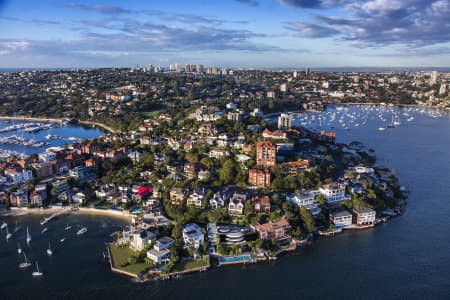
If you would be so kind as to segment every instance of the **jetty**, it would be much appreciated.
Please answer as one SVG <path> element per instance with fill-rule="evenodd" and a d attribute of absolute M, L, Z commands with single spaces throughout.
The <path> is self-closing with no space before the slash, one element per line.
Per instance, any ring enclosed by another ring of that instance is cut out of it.
<path fill-rule="evenodd" d="M 42 226 L 46 224 L 55 218 L 64 214 L 70 213 L 72 211 L 69 209 L 61 209 L 63 210 L 54 213 L 49 216 L 44 218 L 40 221 L 40 225 L 42 225 Z"/>

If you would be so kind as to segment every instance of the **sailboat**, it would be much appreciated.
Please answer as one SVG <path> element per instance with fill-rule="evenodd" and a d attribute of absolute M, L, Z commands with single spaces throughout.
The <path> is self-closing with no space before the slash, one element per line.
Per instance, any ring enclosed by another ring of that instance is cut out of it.
<path fill-rule="evenodd" d="M 22 253 L 22 249 L 21 248 L 20 243 L 18 243 L 18 249 L 17 250 L 18 254 L 21 254 Z"/>
<path fill-rule="evenodd" d="M 51 251 L 50 241 L 49 243 L 49 248 L 47 250 L 47 254 L 48 256 L 52 256 L 53 254 L 52 249 Z"/>
<path fill-rule="evenodd" d="M 395 116 L 393 124 L 396 125 L 400 125 L 401 124 L 398 116 Z"/>
<path fill-rule="evenodd" d="M 15 226 L 14 233 L 18 232 L 18 231 L 22 229 L 20 228 L 22 227 L 18 226 L 18 221 L 16 220 Z"/>
<path fill-rule="evenodd" d="M 31 241 L 31 235 L 29 234 L 29 230 L 27 225 L 27 238 L 26 239 L 28 246 Z"/>
<path fill-rule="evenodd" d="M 392 117 L 391 124 L 387 125 L 388 128 L 395 128 L 394 117 L 394 115 L 392 115 Z"/>
<path fill-rule="evenodd" d="M 30 261 L 29 263 L 25 254 L 25 252 L 23 252 L 24 258 L 25 261 L 19 264 L 19 267 L 22 268 L 27 268 L 31 266 L 31 265 Z"/>
<path fill-rule="evenodd" d="M 38 263 L 36 260 L 36 268 L 37 270 L 32 273 L 32 276 L 35 277 L 39 277 L 43 276 L 43 273 L 39 271 Z"/>
<path fill-rule="evenodd" d="M 8 241 L 12 236 L 11 232 L 10 234 L 8 228 L 9 227 L 6 227 L 6 240 Z"/>
<path fill-rule="evenodd" d="M 65 229 L 66 231 L 71 229 L 73 227 L 69 226 L 68 222 L 67 221 Z"/>

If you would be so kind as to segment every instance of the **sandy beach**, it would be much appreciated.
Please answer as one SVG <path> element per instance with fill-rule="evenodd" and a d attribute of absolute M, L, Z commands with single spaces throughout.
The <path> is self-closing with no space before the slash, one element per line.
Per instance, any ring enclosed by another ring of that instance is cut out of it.
<path fill-rule="evenodd" d="M 125 212 L 116 211 L 112 210 L 103 210 L 92 208 L 80 208 L 75 211 L 71 211 L 71 207 L 50 207 L 45 209 L 35 208 L 12 208 L 9 210 L 0 210 L 0 217 L 14 217 L 28 215 L 50 215 L 64 210 L 71 214 L 101 215 L 106 217 L 119 218 L 131 222 L 133 216 Z"/>

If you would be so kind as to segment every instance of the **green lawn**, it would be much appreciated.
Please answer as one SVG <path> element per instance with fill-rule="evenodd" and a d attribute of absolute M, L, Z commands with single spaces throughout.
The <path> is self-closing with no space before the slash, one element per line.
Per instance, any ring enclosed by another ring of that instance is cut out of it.
<path fill-rule="evenodd" d="M 139 274 L 140 272 L 144 271 L 151 266 L 145 263 L 141 263 L 133 264 L 122 267 L 123 264 L 127 262 L 129 257 L 133 255 L 137 256 L 138 252 L 133 251 L 127 246 L 122 247 L 115 245 L 110 245 L 110 249 L 113 263 L 113 266 L 118 269 L 135 274 Z"/>
<path fill-rule="evenodd" d="M 209 258 L 204 258 L 206 259 L 193 260 L 189 260 L 181 262 L 179 262 L 176 264 L 175 265 L 171 271 L 173 272 L 177 272 L 192 269 L 196 269 L 202 267 L 209 266 Z"/>
<path fill-rule="evenodd" d="M 158 116 L 161 111 L 162 110 L 156 110 L 154 111 L 150 111 L 142 112 L 141 114 L 146 117 L 154 117 Z"/>

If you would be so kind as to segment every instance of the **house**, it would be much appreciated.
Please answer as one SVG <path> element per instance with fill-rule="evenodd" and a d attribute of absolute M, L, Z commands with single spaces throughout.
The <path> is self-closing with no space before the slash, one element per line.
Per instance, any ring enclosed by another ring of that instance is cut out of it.
<path fill-rule="evenodd" d="M 139 186 L 138 187 L 137 191 L 134 191 L 133 198 L 133 200 L 139 202 L 146 198 L 148 198 L 153 192 L 153 187 Z"/>
<path fill-rule="evenodd" d="M 253 186 L 264 188 L 265 187 L 270 187 L 271 181 L 271 173 L 269 169 L 261 169 L 263 170 L 257 169 L 250 169 L 249 172 L 249 183 Z"/>
<path fill-rule="evenodd" d="M 44 179 L 53 176 L 53 168 L 51 163 L 49 162 L 44 162 L 40 163 L 32 163 L 31 166 L 35 171 L 36 173 L 36 177 L 39 179 Z"/>
<path fill-rule="evenodd" d="M 185 191 L 183 188 L 179 188 L 173 187 L 170 191 L 170 198 L 171 204 L 178 205 L 182 204 L 184 200 L 185 196 Z"/>
<path fill-rule="evenodd" d="M 162 197 L 163 190 L 159 185 L 158 187 L 154 187 L 153 190 L 152 197 L 157 199 L 161 199 Z"/>
<path fill-rule="evenodd" d="M 257 165 L 260 166 L 271 167 L 275 165 L 276 163 L 276 147 L 272 142 L 268 141 L 263 141 L 265 142 L 258 142 L 256 145 L 256 153 Z"/>
<path fill-rule="evenodd" d="M 335 212 L 330 214 L 330 221 L 337 227 L 343 227 L 350 226 L 352 223 L 352 215 L 350 212 L 346 211 L 338 211 L 340 212 Z"/>
<path fill-rule="evenodd" d="M 56 153 L 46 151 L 48 152 L 40 153 L 38 154 L 38 158 L 40 162 L 42 162 L 47 163 L 51 161 L 56 160 Z"/>
<path fill-rule="evenodd" d="M 84 193 L 80 192 L 77 193 L 72 196 L 72 202 L 76 204 L 81 204 L 85 202 L 86 200 L 86 195 Z"/>
<path fill-rule="evenodd" d="M 156 250 L 158 249 L 153 248 L 149 250 L 148 250 L 146 254 L 149 259 L 156 265 L 163 264 L 161 263 L 166 263 L 170 261 L 170 250 L 168 249 Z"/>
<path fill-rule="evenodd" d="M 222 157 L 226 157 L 230 156 L 230 155 L 229 151 L 222 149 L 211 149 L 209 153 L 209 157 L 212 158 L 220 159 Z"/>
<path fill-rule="evenodd" d="M 190 179 L 194 179 L 201 170 L 205 170 L 206 167 L 203 164 L 199 163 L 188 163 L 184 165 L 184 172 L 187 178 Z"/>
<path fill-rule="evenodd" d="M 85 166 L 89 168 L 97 168 L 98 164 L 97 160 L 93 158 L 92 158 L 85 160 Z"/>
<path fill-rule="evenodd" d="M 157 232 L 157 230 L 153 230 L 153 231 L 141 229 L 135 230 L 132 229 L 130 235 L 130 243 L 129 245 L 132 250 L 137 251 L 141 251 L 151 242 L 156 240 Z"/>
<path fill-rule="evenodd" d="M 199 247 L 203 245 L 204 241 L 204 236 L 201 227 L 194 223 L 190 223 L 183 226 L 182 234 L 183 242 L 186 248 L 190 248 L 199 249 Z"/>
<path fill-rule="evenodd" d="M 260 214 L 269 214 L 271 209 L 271 206 L 270 201 L 268 196 L 253 196 L 251 199 L 251 204 L 253 209 L 255 213 Z"/>
<path fill-rule="evenodd" d="M 228 213 L 231 215 L 243 215 L 244 207 L 245 207 L 245 203 L 247 200 L 247 194 L 237 192 L 232 195 L 232 196 L 229 202 L 228 207 Z"/>
<path fill-rule="evenodd" d="M 192 150 L 194 145 L 194 141 L 190 140 L 189 140 L 185 142 L 183 147 L 185 151 L 190 151 Z"/>
<path fill-rule="evenodd" d="M 78 166 L 84 165 L 84 158 L 83 156 L 78 154 L 75 152 L 70 154 L 65 157 L 65 160 L 69 162 L 72 168 Z"/>
<path fill-rule="evenodd" d="M 228 198 L 226 193 L 224 192 L 216 192 L 209 201 L 209 206 L 210 208 L 215 210 L 215 209 L 224 207 Z"/>
<path fill-rule="evenodd" d="M 77 166 L 69 171 L 69 175 L 75 179 L 78 183 L 82 183 L 87 182 L 95 178 L 96 177 L 95 174 L 92 173 L 90 168 L 83 166 Z"/>
<path fill-rule="evenodd" d="M 202 188 L 198 188 L 194 189 L 193 193 L 191 193 L 187 199 L 187 205 L 192 205 L 196 207 L 202 207 L 202 205 L 205 195 L 205 190 L 203 186 Z"/>
<path fill-rule="evenodd" d="M 295 176 L 308 169 L 310 164 L 308 160 L 300 160 L 298 161 L 293 161 L 281 164 L 281 167 L 283 171 L 285 174 L 289 174 Z"/>
<path fill-rule="evenodd" d="M 153 248 L 159 251 L 171 248 L 171 247 L 175 242 L 175 240 L 169 237 L 163 237 L 159 239 L 158 239 L 155 244 Z"/>
<path fill-rule="evenodd" d="M 202 170 L 198 172 L 198 180 L 203 181 L 207 181 L 211 176 L 211 175 L 210 171 L 206 170 Z"/>
<path fill-rule="evenodd" d="M 321 131 L 320 133 L 316 133 L 312 136 L 318 141 L 325 142 L 334 144 L 336 139 L 336 133 L 334 132 L 329 132 Z"/>
<path fill-rule="evenodd" d="M 229 122 L 234 123 L 242 121 L 243 115 L 244 115 L 243 112 L 238 109 L 237 110 L 229 112 L 228 111 L 227 118 Z"/>
<path fill-rule="evenodd" d="M 375 221 L 376 217 L 376 213 L 375 210 L 368 208 L 362 208 L 358 209 L 354 209 L 354 212 L 356 216 L 356 223 L 359 225 L 373 225 Z"/>
<path fill-rule="evenodd" d="M 30 203 L 31 205 L 42 206 L 43 202 L 47 199 L 47 186 L 44 184 L 37 184 L 35 187 L 34 191 L 31 192 L 30 197 Z"/>
<path fill-rule="evenodd" d="M 28 197 L 28 190 L 25 188 L 21 188 L 16 191 L 11 193 L 10 196 L 10 205 L 16 207 L 25 207 L 29 204 Z"/>
<path fill-rule="evenodd" d="M 287 194 L 286 196 L 286 200 L 292 203 L 297 206 L 301 207 L 303 206 L 307 208 L 317 206 L 318 202 L 317 204 L 316 196 L 321 193 L 318 191 L 313 191 L 315 190 L 311 191 L 303 191 L 295 193 Z"/>
<path fill-rule="evenodd" d="M 19 184 L 24 183 L 29 180 L 33 178 L 33 175 L 31 170 L 22 169 L 21 167 L 17 166 L 18 167 L 4 169 L 4 172 L 5 176 L 10 179 L 10 181 L 14 184 Z"/>
<path fill-rule="evenodd" d="M 280 130 L 270 131 L 269 129 L 265 129 L 263 132 L 263 138 L 268 139 L 285 140 L 287 137 L 286 133 Z"/>
<path fill-rule="evenodd" d="M 137 151 L 132 151 L 128 153 L 128 156 L 134 164 L 140 163 L 139 162 L 143 154 L 141 152 Z"/>
<path fill-rule="evenodd" d="M 345 194 L 345 185 L 341 183 L 334 182 L 334 183 L 324 185 L 323 187 L 319 188 L 320 193 L 324 196 L 325 200 L 330 204 L 339 204 L 345 200 L 349 199 Z"/>
<path fill-rule="evenodd" d="M 201 135 L 211 136 L 215 135 L 219 132 L 216 126 L 211 124 L 202 124 L 199 126 L 198 133 Z"/>
<path fill-rule="evenodd" d="M 255 223 L 251 225 L 252 229 L 257 233 L 260 239 L 265 240 L 275 239 L 276 240 L 281 240 L 290 238 L 288 232 L 291 227 L 287 219 L 283 218 L 274 221 L 270 221 L 264 224 Z"/>
<path fill-rule="evenodd" d="M 52 195 L 58 199 L 60 201 L 71 201 L 71 194 L 70 187 L 68 184 L 67 180 L 58 180 L 52 183 Z"/>

